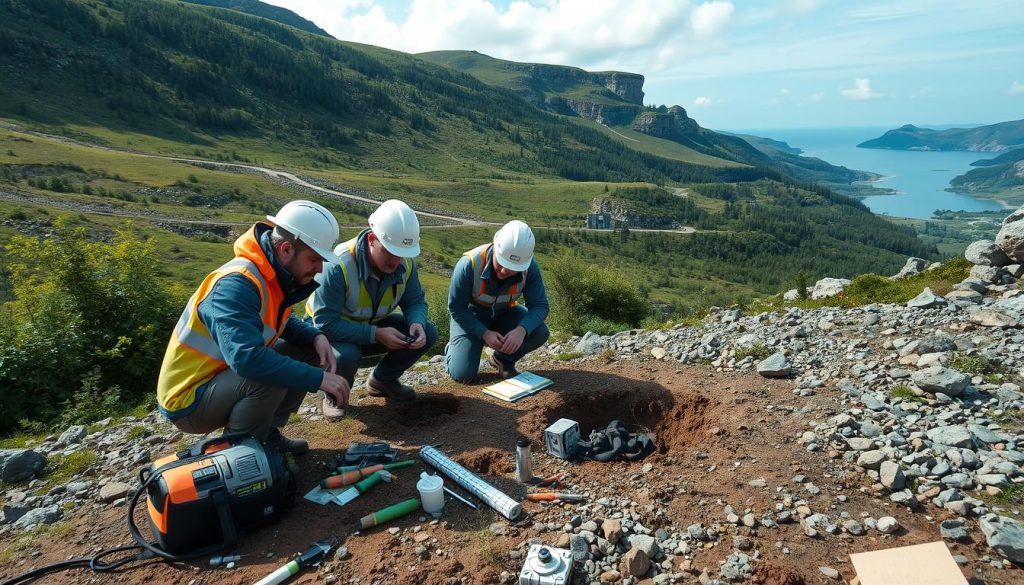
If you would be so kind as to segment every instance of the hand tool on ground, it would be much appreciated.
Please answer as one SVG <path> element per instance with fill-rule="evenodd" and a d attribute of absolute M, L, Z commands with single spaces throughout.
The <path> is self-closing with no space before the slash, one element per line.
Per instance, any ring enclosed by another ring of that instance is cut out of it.
<path fill-rule="evenodd" d="M 314 566 L 320 563 L 331 549 L 333 547 L 333 543 L 326 541 L 320 541 L 315 543 L 305 552 L 276 570 L 259 581 L 254 585 L 277 585 L 283 582 L 303 569 Z"/>
<path fill-rule="evenodd" d="M 364 465 L 347 465 L 339 466 L 335 469 L 338 474 L 365 469 L 372 470 L 391 470 L 406 467 L 413 465 L 415 461 L 411 459 L 410 460 L 398 461 L 390 463 L 378 464 L 368 466 Z"/>
<path fill-rule="evenodd" d="M 413 459 L 393 464 L 378 464 L 358 469 L 347 471 L 329 477 L 320 481 L 320 487 L 324 489 L 334 489 L 353 484 L 377 471 L 393 469 L 410 466 L 414 463 Z"/>
<path fill-rule="evenodd" d="M 543 479 L 537 483 L 537 487 L 543 487 L 556 484 L 560 482 L 562 478 L 562 474 L 556 474 L 549 477 Z"/>
<path fill-rule="evenodd" d="M 215 567 L 238 561 L 240 560 L 242 555 L 235 554 L 233 555 L 221 555 L 215 556 L 210 559 L 209 564 L 211 567 Z"/>
<path fill-rule="evenodd" d="M 478 507 L 474 504 L 468 500 L 447 487 L 443 487 L 444 491 L 450 495 L 473 509 L 478 509 Z"/>
<path fill-rule="evenodd" d="M 548 492 L 544 493 L 531 493 L 526 495 L 525 499 L 531 501 L 554 501 L 556 500 L 570 502 L 586 501 L 586 497 L 580 494 Z"/>
<path fill-rule="evenodd" d="M 369 476 L 353 485 L 352 487 L 335 497 L 336 503 L 343 506 L 382 481 L 390 482 L 393 476 L 388 471 L 375 471 Z"/>
<path fill-rule="evenodd" d="M 370 528 L 398 518 L 414 512 L 420 508 L 420 500 L 416 497 L 403 501 L 370 514 L 358 520 L 356 524 L 358 530 Z"/>

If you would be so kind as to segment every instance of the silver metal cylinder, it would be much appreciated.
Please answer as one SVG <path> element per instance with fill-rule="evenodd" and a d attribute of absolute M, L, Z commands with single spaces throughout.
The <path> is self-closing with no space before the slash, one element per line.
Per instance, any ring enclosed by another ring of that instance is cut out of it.
<path fill-rule="evenodd" d="M 517 439 L 515 463 L 516 463 L 516 480 L 522 483 L 527 483 L 533 479 L 531 449 L 529 440 L 524 437 Z"/>

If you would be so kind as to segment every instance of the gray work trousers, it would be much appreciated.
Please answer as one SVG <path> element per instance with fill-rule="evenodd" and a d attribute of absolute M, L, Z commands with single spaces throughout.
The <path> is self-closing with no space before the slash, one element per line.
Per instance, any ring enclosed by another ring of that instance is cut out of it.
<path fill-rule="evenodd" d="M 261 441 L 266 441 L 270 432 L 286 424 L 291 414 L 297 411 L 307 393 L 303 390 L 294 390 L 279 386 L 271 386 L 258 381 L 242 377 L 229 368 L 213 377 L 207 385 L 195 409 L 185 416 L 172 421 L 178 429 L 186 433 L 205 434 L 223 427 L 225 434 L 243 433 L 251 434 Z M 273 347 L 275 351 L 293 359 L 318 366 L 320 361 L 313 347 L 299 347 L 279 339 Z"/>

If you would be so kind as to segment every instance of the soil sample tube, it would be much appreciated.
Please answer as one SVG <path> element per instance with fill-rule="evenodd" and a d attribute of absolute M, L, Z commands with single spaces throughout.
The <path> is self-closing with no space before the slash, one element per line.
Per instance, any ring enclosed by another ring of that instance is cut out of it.
<path fill-rule="evenodd" d="M 395 504 L 363 517 L 357 521 L 357 529 L 361 530 L 380 525 L 416 511 L 420 508 L 420 500 L 416 497 L 411 499 Z"/>

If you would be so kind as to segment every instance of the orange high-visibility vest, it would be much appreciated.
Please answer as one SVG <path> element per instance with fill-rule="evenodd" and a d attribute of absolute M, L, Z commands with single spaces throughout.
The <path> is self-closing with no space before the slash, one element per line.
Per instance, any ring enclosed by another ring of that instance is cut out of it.
<path fill-rule="evenodd" d="M 497 296 L 490 294 L 487 290 L 487 282 L 483 277 L 483 273 L 492 244 L 485 244 L 463 254 L 469 257 L 474 274 L 472 300 L 475 304 L 490 308 L 498 304 L 506 304 L 510 307 L 515 306 L 522 294 L 522 290 L 525 286 L 527 271 L 522 272 L 522 278 L 521 282 L 514 284 L 506 291 Z"/>
<path fill-rule="evenodd" d="M 263 323 L 263 342 L 268 347 L 272 346 L 281 334 L 290 316 L 291 307 L 280 308 L 285 298 L 273 267 L 255 237 L 255 226 L 234 243 L 235 257 L 207 276 L 189 300 L 174 329 L 163 360 L 157 390 L 159 406 L 165 411 L 172 413 L 190 407 L 195 399 L 197 389 L 228 367 L 214 337 L 200 319 L 197 308 L 220 279 L 233 274 L 242 274 L 256 285 L 261 299 L 260 316 Z"/>

